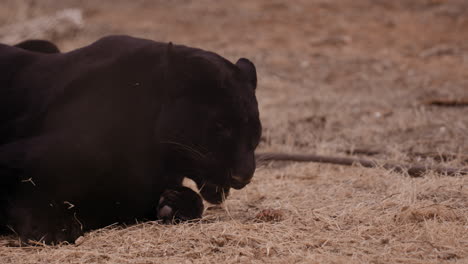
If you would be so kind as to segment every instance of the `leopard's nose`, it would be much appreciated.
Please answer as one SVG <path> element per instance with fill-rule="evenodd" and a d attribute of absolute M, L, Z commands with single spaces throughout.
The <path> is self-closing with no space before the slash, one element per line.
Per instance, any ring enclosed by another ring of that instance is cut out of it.
<path fill-rule="evenodd" d="M 255 171 L 256 165 L 255 161 L 254 152 L 251 152 L 238 159 L 236 166 L 232 170 L 231 183 L 231 187 L 235 189 L 240 189 L 244 187 L 250 183 Z"/>
<path fill-rule="evenodd" d="M 253 178 L 249 175 L 250 176 L 233 175 L 231 178 L 231 187 L 235 189 L 241 189 L 251 182 L 251 178 Z"/>

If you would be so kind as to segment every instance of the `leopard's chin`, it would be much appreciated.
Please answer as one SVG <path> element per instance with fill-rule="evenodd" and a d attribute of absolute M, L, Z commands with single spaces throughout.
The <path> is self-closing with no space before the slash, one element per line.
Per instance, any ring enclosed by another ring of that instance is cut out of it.
<path fill-rule="evenodd" d="M 201 195 L 203 199 L 212 204 L 220 204 L 224 202 L 229 195 L 230 190 L 230 186 L 222 186 L 218 185 L 207 182 L 200 186 L 199 185 L 199 190 Z"/>

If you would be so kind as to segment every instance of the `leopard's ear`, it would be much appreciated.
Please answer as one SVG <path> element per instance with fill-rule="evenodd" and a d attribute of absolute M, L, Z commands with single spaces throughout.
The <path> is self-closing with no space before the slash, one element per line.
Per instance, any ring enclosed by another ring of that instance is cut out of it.
<path fill-rule="evenodd" d="M 255 65 L 249 60 L 245 58 L 240 58 L 236 63 L 236 65 L 246 77 L 252 85 L 254 89 L 256 89 L 257 83 L 257 77 Z"/>

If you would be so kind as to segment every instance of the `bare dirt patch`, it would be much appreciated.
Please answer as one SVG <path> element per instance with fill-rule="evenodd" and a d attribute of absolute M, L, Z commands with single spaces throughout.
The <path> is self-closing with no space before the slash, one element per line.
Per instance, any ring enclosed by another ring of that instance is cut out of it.
<path fill-rule="evenodd" d="M 335 155 L 351 155 L 369 158 L 369 153 L 352 151 L 356 149 L 379 150 L 370 157 L 391 162 L 420 162 L 433 165 L 441 164 L 453 167 L 465 167 L 468 150 L 468 107 L 446 107 L 426 103 L 433 100 L 464 101 L 468 98 L 468 3 L 462 0 L 369 0 L 347 1 L 330 0 L 196 1 L 185 0 L 163 1 L 80 1 L 64 0 L 22 1 L 4 0 L 0 6 L 0 26 L 16 23 L 69 8 L 82 9 L 84 27 L 69 33 L 50 36 L 64 51 L 80 47 L 108 34 L 124 34 L 195 46 L 214 51 L 234 61 L 240 57 L 251 58 L 257 66 L 259 79 L 258 96 L 264 129 L 260 150 Z M 172 226 L 150 222 L 137 224 L 127 228 L 115 226 L 86 234 L 76 245 L 14 247 L 15 237 L 0 238 L 0 263 L 401 263 L 468 263 L 468 177 L 450 177 L 428 173 L 420 179 L 378 168 L 344 167 L 320 164 L 263 163 L 249 186 L 232 194 L 224 206 L 207 208 L 203 221 Z M 414 153 L 430 153 L 434 155 L 414 155 Z"/>

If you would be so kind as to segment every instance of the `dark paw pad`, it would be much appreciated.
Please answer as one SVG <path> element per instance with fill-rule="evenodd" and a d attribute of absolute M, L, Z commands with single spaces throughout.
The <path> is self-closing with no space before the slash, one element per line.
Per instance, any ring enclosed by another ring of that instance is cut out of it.
<path fill-rule="evenodd" d="M 166 223 L 176 223 L 182 221 L 186 221 L 201 218 L 204 208 L 202 200 L 200 196 L 195 192 L 189 188 L 185 187 L 179 187 L 174 189 L 169 189 L 163 192 L 160 198 L 157 210 L 157 215 L 158 219 L 162 220 Z"/>

